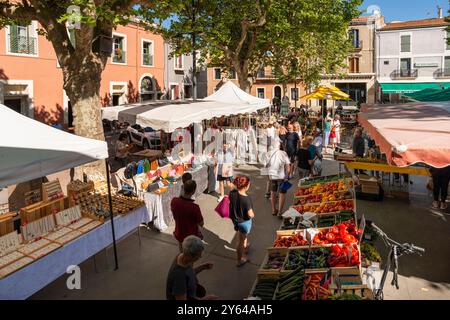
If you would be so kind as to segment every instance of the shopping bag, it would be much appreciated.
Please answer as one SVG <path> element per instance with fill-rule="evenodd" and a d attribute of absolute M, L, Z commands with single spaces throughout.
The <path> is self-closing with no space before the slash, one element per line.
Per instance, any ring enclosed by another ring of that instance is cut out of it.
<path fill-rule="evenodd" d="M 284 192 L 288 190 L 292 187 L 292 184 L 290 182 L 286 181 L 285 180 L 282 184 L 281 182 L 280 189 L 280 190 Z"/>
<path fill-rule="evenodd" d="M 225 218 L 229 218 L 230 216 L 230 206 L 229 208 L 230 203 L 229 198 L 226 194 L 220 203 L 219 203 L 215 209 L 215 210 L 219 215 L 220 217 Z"/>

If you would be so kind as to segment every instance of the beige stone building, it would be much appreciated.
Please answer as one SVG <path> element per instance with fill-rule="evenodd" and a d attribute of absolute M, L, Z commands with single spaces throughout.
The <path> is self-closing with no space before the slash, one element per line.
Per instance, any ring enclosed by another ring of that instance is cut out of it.
<path fill-rule="evenodd" d="M 347 67 L 343 72 L 344 76 L 328 75 L 323 75 L 322 85 L 334 85 L 350 95 L 351 101 L 338 101 L 336 104 L 342 103 L 342 105 L 355 105 L 358 103 L 374 103 L 376 99 L 376 59 L 375 54 L 376 30 L 380 28 L 384 25 L 384 16 L 375 16 L 361 17 L 352 20 L 349 30 L 349 36 L 352 42 L 352 48 L 347 60 Z M 327 101 L 327 105 L 332 105 L 333 101 Z M 320 103 L 316 101 L 313 103 Z"/>
<path fill-rule="evenodd" d="M 345 75 L 341 77 L 334 75 L 324 75 L 321 85 L 334 85 L 350 95 L 351 101 L 337 101 L 336 104 L 342 103 L 342 105 L 356 105 L 358 102 L 363 103 L 374 103 L 376 92 L 376 72 L 375 67 L 376 63 L 375 52 L 375 31 L 385 25 L 383 16 L 358 17 L 352 21 L 349 30 L 349 36 L 352 40 L 352 49 L 346 61 L 348 67 L 340 73 Z M 275 97 L 284 97 L 282 84 L 276 84 L 270 66 L 260 70 L 251 89 L 251 94 L 255 96 L 272 100 Z M 228 74 L 220 68 L 208 68 L 207 76 L 208 82 L 208 96 L 218 89 L 225 79 L 235 82 L 238 85 L 236 74 L 232 72 Z M 300 83 L 298 84 L 288 83 L 286 95 L 290 98 L 291 107 L 295 105 L 295 98 L 297 97 L 297 106 L 304 102 L 314 106 L 320 105 L 323 101 L 313 100 L 308 102 L 299 98 L 307 93 L 305 87 Z M 332 106 L 334 101 L 327 101 L 327 106 Z"/>
<path fill-rule="evenodd" d="M 250 93 L 255 96 L 271 100 L 275 97 L 280 99 L 284 96 L 283 89 L 283 85 L 275 83 L 275 78 L 270 67 L 266 67 L 258 71 L 256 78 L 251 88 Z M 236 75 L 233 71 L 229 73 L 220 68 L 216 67 L 214 68 L 208 68 L 207 76 L 208 90 L 208 95 L 213 93 L 222 85 L 224 81 L 231 81 L 239 86 L 239 84 Z M 294 107 L 297 98 L 297 106 L 307 101 L 299 99 L 306 94 L 305 88 L 303 86 L 300 82 L 296 84 L 292 83 L 287 84 L 286 96 L 288 96 L 291 106 Z"/>

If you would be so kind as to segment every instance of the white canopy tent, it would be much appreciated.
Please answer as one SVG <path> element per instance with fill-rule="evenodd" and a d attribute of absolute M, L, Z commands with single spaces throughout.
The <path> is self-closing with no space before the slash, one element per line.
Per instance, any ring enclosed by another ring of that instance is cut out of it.
<path fill-rule="evenodd" d="M 106 142 L 81 137 L 56 129 L 22 115 L 5 106 L 0 104 L 0 153 L 0 187 L 4 187 L 27 181 L 98 160 L 108 158 L 108 151 Z"/>
<path fill-rule="evenodd" d="M 136 123 L 144 127 L 151 127 L 156 130 L 162 130 L 166 132 L 172 132 L 176 129 L 186 127 L 193 123 L 197 123 L 217 117 L 241 114 L 252 113 L 262 109 L 270 107 L 270 101 L 267 99 L 263 99 L 252 96 L 242 90 L 229 80 L 217 91 L 213 94 L 202 100 L 187 104 L 172 104 L 160 107 L 137 115 L 136 119 Z"/>

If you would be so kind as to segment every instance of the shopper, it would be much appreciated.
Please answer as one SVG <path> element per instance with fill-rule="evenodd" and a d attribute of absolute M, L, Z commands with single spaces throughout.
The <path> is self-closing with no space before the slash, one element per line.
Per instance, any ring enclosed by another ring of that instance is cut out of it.
<path fill-rule="evenodd" d="M 181 178 L 182 182 L 182 184 L 180 192 L 180 196 L 181 198 L 184 194 L 184 186 L 186 182 L 192 180 L 192 174 L 188 172 L 185 172 L 182 176 Z"/>
<path fill-rule="evenodd" d="M 282 124 L 281 123 L 278 129 L 278 136 L 282 142 L 283 143 L 285 142 L 286 138 L 287 131 L 286 127 Z"/>
<path fill-rule="evenodd" d="M 323 153 L 327 154 L 328 152 L 328 148 L 330 135 L 332 119 L 331 115 L 332 113 L 332 109 L 330 108 L 325 118 L 324 129 L 324 142 L 325 152 Z"/>
<path fill-rule="evenodd" d="M 271 202 L 273 215 L 281 217 L 281 213 L 284 205 L 286 190 L 280 190 L 280 186 L 283 182 L 288 180 L 290 167 L 290 161 L 289 157 L 285 151 L 281 150 L 281 144 L 280 140 L 275 140 L 268 155 L 268 161 L 266 165 L 268 169 L 269 178 L 271 183 Z M 279 192 L 279 197 L 278 204 L 276 204 L 276 196 Z"/>
<path fill-rule="evenodd" d="M 320 176 L 322 172 L 322 164 L 323 156 L 321 151 L 321 149 L 322 151 L 320 139 L 316 140 L 312 136 L 308 136 L 306 139 L 309 146 L 308 145 L 309 158 L 309 162 L 311 166 L 311 175 L 314 176 Z M 320 135 L 320 130 L 316 130 L 316 135 Z M 317 143 L 317 147 L 315 143 L 315 141 Z"/>
<path fill-rule="evenodd" d="M 246 176 L 241 175 L 235 178 L 233 183 L 236 188 L 230 192 L 229 198 L 230 202 L 230 218 L 234 224 L 234 228 L 237 233 L 237 238 L 238 240 L 236 248 L 237 256 L 237 266 L 239 267 L 249 262 L 247 255 L 250 245 L 248 241 L 248 234 L 250 233 L 252 225 L 252 220 L 255 216 L 252 201 L 247 193 L 250 187 L 250 179 Z"/>
<path fill-rule="evenodd" d="M 184 194 L 179 197 L 173 198 L 171 202 L 171 209 L 175 222 L 175 226 L 174 237 L 179 243 L 180 252 L 182 248 L 181 244 L 186 237 L 192 235 L 198 236 L 199 238 L 203 238 L 200 229 L 204 224 L 203 217 L 199 205 L 195 204 L 192 198 L 195 193 L 197 186 L 196 182 L 193 180 L 188 180 L 184 185 Z"/>
<path fill-rule="evenodd" d="M 204 244 L 202 240 L 195 236 L 188 236 L 183 240 L 181 253 L 177 255 L 169 270 L 166 283 L 166 296 L 167 300 L 211 300 L 218 299 L 218 297 L 214 295 L 206 295 L 206 291 L 204 287 L 200 285 L 197 278 L 197 274 L 205 270 L 209 270 L 213 268 L 213 263 L 205 263 L 195 268 L 193 266 L 194 263 L 200 259 L 204 250 Z"/>
<path fill-rule="evenodd" d="M 294 162 L 295 164 L 295 158 L 300 140 L 298 133 L 294 131 L 294 125 L 289 123 L 288 128 L 288 132 L 286 136 L 285 148 L 286 152 L 289 157 L 290 161 L 289 174 L 288 178 L 289 180 L 292 176 L 295 168 Z"/>
<path fill-rule="evenodd" d="M 336 147 L 340 142 L 340 127 L 341 125 L 339 120 L 340 118 L 340 116 L 336 114 L 331 124 L 330 136 L 330 142 L 332 146 L 332 151 L 333 153 L 336 148 Z"/>
<path fill-rule="evenodd" d="M 128 138 L 126 133 L 122 132 L 119 136 L 115 146 L 115 158 L 120 164 L 121 168 L 127 166 L 128 161 L 129 151 L 133 148 L 133 144 L 128 144 L 127 142 Z"/>
<path fill-rule="evenodd" d="M 447 197 L 450 178 L 450 166 L 443 168 L 429 168 L 432 175 L 433 187 L 433 192 L 434 200 L 431 206 L 435 209 L 440 209 L 445 210 L 449 207 L 446 202 Z"/>
<path fill-rule="evenodd" d="M 297 120 L 293 125 L 294 125 L 294 133 L 295 131 L 298 135 L 299 137 L 299 141 L 298 148 L 301 145 L 302 137 L 301 125 L 300 124 Z"/>
<path fill-rule="evenodd" d="M 365 142 L 363 137 L 362 136 L 362 129 L 360 128 L 356 128 L 352 145 L 353 156 L 361 158 L 363 158 L 365 153 Z M 355 169 L 355 174 L 363 174 L 364 172 L 363 170 Z"/>
<path fill-rule="evenodd" d="M 219 181 L 219 187 L 220 197 L 218 198 L 218 202 L 222 201 L 224 197 L 225 193 L 225 183 L 228 189 L 232 189 L 233 171 L 233 155 L 229 145 L 225 143 L 223 146 L 222 152 L 219 152 L 218 158 L 217 175 L 217 181 Z"/>
<path fill-rule="evenodd" d="M 297 163 L 299 174 L 299 178 L 302 179 L 310 176 L 311 174 L 311 165 L 309 161 L 310 159 L 308 148 L 311 143 L 311 141 L 308 142 L 306 139 L 302 142 L 301 147 L 301 148 L 298 149 L 297 154 Z"/>

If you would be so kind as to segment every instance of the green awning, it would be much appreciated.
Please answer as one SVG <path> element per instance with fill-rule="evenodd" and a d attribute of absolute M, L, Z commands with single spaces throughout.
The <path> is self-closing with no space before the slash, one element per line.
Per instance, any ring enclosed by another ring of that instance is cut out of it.
<path fill-rule="evenodd" d="M 440 90 L 442 89 L 434 90 L 427 89 L 416 93 L 406 94 L 406 96 L 408 96 L 412 98 L 417 101 L 428 102 L 435 102 L 450 101 L 450 89 Z"/>
<path fill-rule="evenodd" d="M 421 91 L 425 89 L 442 89 L 442 87 L 446 88 L 450 88 L 450 82 L 442 83 L 434 82 L 429 83 L 381 83 L 381 89 L 384 94 L 397 93 L 411 93 Z"/>

